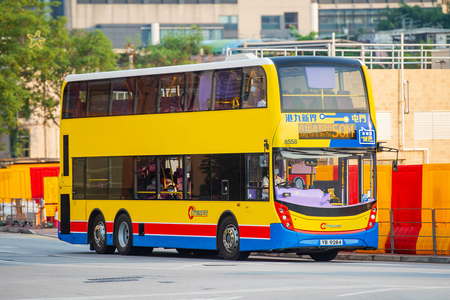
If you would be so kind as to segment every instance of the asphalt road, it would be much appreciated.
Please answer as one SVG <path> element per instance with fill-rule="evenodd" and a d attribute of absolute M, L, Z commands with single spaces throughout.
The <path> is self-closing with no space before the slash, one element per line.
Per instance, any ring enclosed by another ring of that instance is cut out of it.
<path fill-rule="evenodd" d="M 337 260 L 324 263 L 318 263 L 306 258 L 272 257 L 252 256 L 245 262 L 226 261 L 217 257 L 207 258 L 181 257 L 173 250 L 156 249 L 152 255 L 142 256 L 98 255 L 90 251 L 88 245 L 73 245 L 62 242 L 52 237 L 6 233 L 0 233 L 0 299 L 61 299 L 65 300 L 98 299 L 255 299 L 361 299 L 449 299 L 450 265 L 444 264 L 423 263 L 350 261 Z"/>

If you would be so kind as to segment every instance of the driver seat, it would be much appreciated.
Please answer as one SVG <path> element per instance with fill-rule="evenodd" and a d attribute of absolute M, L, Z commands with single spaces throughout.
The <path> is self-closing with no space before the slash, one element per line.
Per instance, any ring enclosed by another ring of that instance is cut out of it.
<path fill-rule="evenodd" d="M 303 178 L 299 177 L 295 177 L 292 181 L 295 185 L 296 188 L 301 189 L 305 189 L 305 184 Z"/>

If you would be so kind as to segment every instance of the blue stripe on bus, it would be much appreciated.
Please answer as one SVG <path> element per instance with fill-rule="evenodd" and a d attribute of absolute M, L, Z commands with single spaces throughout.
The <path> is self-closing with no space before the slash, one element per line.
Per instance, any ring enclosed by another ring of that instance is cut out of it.
<path fill-rule="evenodd" d="M 270 250 L 271 248 L 271 241 L 268 239 L 263 239 L 245 238 L 241 238 L 240 241 L 240 250 L 243 251 L 253 251 L 266 250 Z"/>
<path fill-rule="evenodd" d="M 69 234 L 61 234 L 59 231 L 58 236 L 58 238 L 63 241 L 74 244 L 87 244 L 87 233 L 73 233 L 73 232 Z"/>
<path fill-rule="evenodd" d="M 133 235 L 133 246 L 150 247 L 155 247 L 178 248 L 200 249 L 211 250 L 216 250 L 216 237 L 186 236 L 175 236 L 153 235 L 144 235 L 146 236 Z"/>

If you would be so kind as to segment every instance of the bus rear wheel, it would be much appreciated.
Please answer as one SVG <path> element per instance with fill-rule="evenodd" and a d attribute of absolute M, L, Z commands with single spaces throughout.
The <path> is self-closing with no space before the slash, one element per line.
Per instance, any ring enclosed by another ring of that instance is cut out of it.
<path fill-rule="evenodd" d="M 93 223 L 92 234 L 92 245 L 95 251 L 99 254 L 110 254 L 114 253 L 115 249 L 115 246 L 108 246 L 106 240 L 107 238 L 106 223 L 103 216 L 99 213 L 95 218 Z"/>
<path fill-rule="evenodd" d="M 318 253 L 313 253 L 309 254 L 312 259 L 316 261 L 324 262 L 326 261 L 330 261 L 336 258 L 336 257 L 339 252 L 339 250 L 329 250 L 324 252 Z"/>
<path fill-rule="evenodd" d="M 130 218 L 125 214 L 121 214 L 117 220 L 116 225 L 114 232 L 116 246 L 118 251 L 121 255 L 125 255 L 132 254 L 133 246 L 132 247 L 133 241 L 133 237 L 132 224 Z"/>
<path fill-rule="evenodd" d="M 217 239 L 218 243 L 218 247 L 220 254 L 224 259 L 229 260 L 243 260 L 247 259 L 251 252 L 240 252 L 240 239 L 238 227 L 236 220 L 231 216 L 226 216 L 220 224 Z"/>

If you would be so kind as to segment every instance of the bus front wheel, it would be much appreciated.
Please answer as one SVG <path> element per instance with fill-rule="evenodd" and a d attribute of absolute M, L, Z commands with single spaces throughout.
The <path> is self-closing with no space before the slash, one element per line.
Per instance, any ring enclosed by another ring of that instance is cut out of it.
<path fill-rule="evenodd" d="M 106 223 L 103 216 L 99 213 L 95 218 L 93 223 L 92 238 L 92 244 L 95 251 L 99 254 L 110 254 L 114 253 L 115 249 L 115 246 L 108 246 L 106 240 L 107 238 Z"/>
<path fill-rule="evenodd" d="M 250 252 L 241 252 L 239 242 L 240 244 L 240 239 L 238 227 L 236 220 L 231 216 L 227 216 L 220 224 L 217 238 L 219 251 L 221 255 L 224 259 L 231 260 L 244 260 L 248 258 Z"/>
<path fill-rule="evenodd" d="M 322 262 L 329 261 L 333 260 L 338 255 L 339 251 L 340 250 L 329 250 L 324 252 L 318 253 L 311 253 L 310 256 L 313 260 Z"/>
<path fill-rule="evenodd" d="M 116 224 L 116 227 L 114 231 L 116 245 L 118 252 L 122 255 L 127 255 L 131 253 L 133 249 L 132 243 L 133 245 L 133 237 L 132 224 L 130 218 L 125 214 L 123 214 L 118 217 Z"/>

